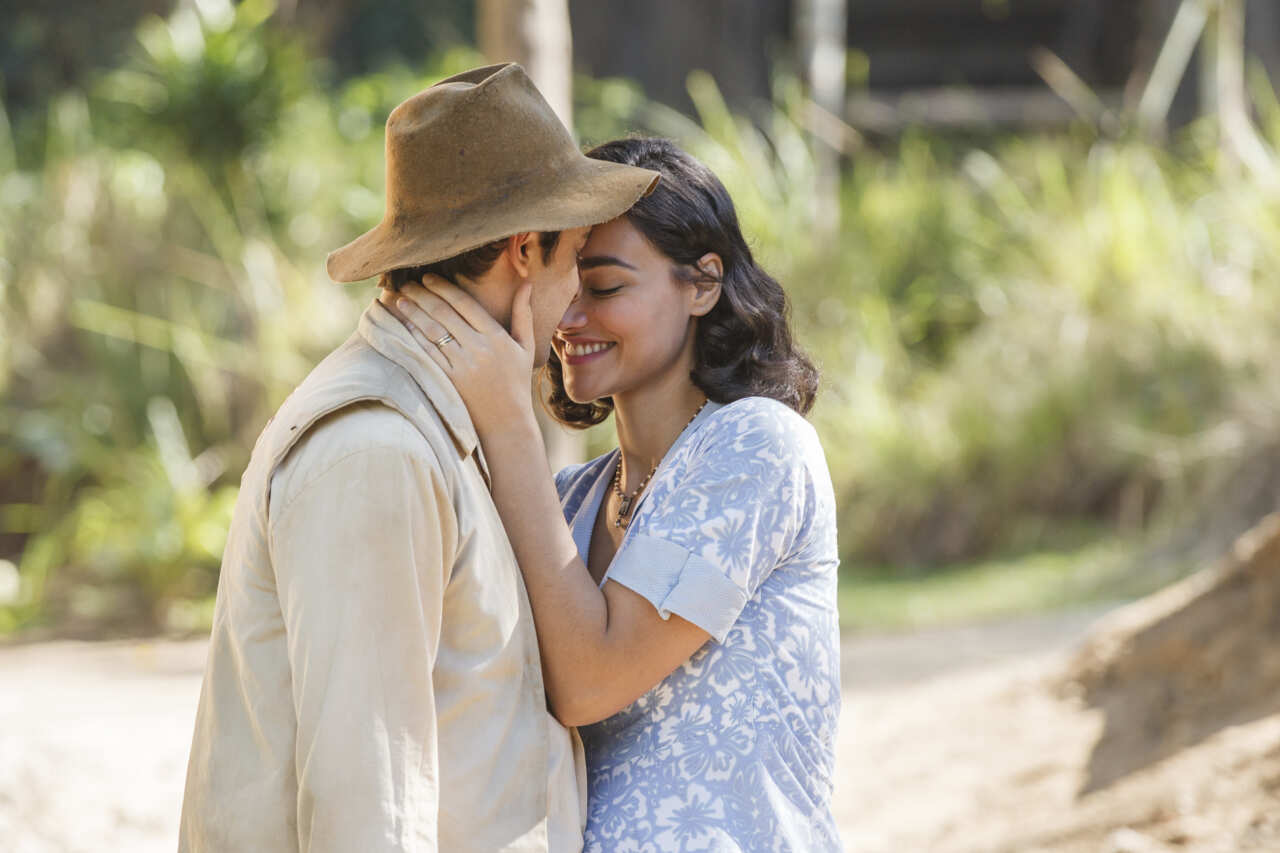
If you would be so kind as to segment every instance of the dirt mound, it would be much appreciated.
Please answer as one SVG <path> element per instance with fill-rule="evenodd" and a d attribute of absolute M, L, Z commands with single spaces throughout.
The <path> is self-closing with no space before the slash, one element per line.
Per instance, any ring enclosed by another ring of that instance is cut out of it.
<path fill-rule="evenodd" d="M 1198 747 L 1226 730 L 1280 717 L 1280 514 L 1272 514 L 1239 539 L 1228 554 L 1215 565 L 1148 598 L 1114 612 L 1097 626 L 1070 664 L 1059 691 L 1078 697 L 1104 715 L 1103 730 L 1091 753 L 1079 795 L 1094 794 L 1114 786 L 1153 765 Z M 1276 760 L 1280 750 L 1280 743 L 1258 752 L 1255 761 L 1240 755 L 1231 764 L 1233 797 L 1246 802 L 1252 789 L 1260 815 L 1276 813 Z"/>

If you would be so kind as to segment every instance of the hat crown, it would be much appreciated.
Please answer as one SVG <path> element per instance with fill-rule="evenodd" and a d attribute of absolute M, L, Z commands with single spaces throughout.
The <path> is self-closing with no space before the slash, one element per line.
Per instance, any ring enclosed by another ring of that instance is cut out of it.
<path fill-rule="evenodd" d="M 505 192 L 579 153 L 568 131 L 519 65 L 511 63 L 472 70 L 441 82 L 404 101 L 389 116 L 386 125 L 386 214 L 390 221 L 433 214 L 446 215 L 478 205 L 500 201 Z"/>
<path fill-rule="evenodd" d="M 408 99 L 391 112 L 386 124 L 386 205 L 383 220 L 374 228 L 329 255 L 325 264 L 331 277 L 339 281 L 355 281 L 393 269 L 417 266 L 450 257 L 521 231 L 554 231 L 597 224 L 616 217 L 652 188 L 660 176 L 653 171 L 590 159 L 578 150 L 570 134 L 518 64 L 486 66 L 449 78 Z"/>

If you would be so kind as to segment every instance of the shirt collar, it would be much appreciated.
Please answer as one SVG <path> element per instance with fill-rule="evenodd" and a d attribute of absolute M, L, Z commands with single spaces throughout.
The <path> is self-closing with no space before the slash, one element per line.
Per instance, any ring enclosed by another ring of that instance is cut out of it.
<path fill-rule="evenodd" d="M 407 371 L 416 384 L 420 387 L 439 415 L 462 455 L 469 455 L 478 449 L 478 437 L 466 406 L 449 377 L 425 352 L 404 326 L 382 303 L 375 299 L 361 317 L 358 326 L 359 333 L 378 353 Z"/>

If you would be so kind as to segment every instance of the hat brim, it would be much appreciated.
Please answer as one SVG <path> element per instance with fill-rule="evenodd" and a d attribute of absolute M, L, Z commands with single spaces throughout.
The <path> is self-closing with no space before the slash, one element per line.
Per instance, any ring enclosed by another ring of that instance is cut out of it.
<path fill-rule="evenodd" d="M 617 218 L 655 188 L 661 176 L 655 171 L 579 156 L 560 169 L 551 169 L 514 188 L 506 188 L 483 204 L 409 221 L 392 221 L 385 217 L 378 225 L 345 246 L 330 253 L 326 265 L 329 276 L 340 283 L 360 281 L 393 269 L 418 266 L 449 258 L 513 234 L 530 231 L 557 231 L 595 225 Z"/>

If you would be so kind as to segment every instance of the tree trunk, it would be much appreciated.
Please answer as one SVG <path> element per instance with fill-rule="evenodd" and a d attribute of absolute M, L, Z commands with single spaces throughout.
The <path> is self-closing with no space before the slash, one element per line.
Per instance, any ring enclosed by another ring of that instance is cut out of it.
<path fill-rule="evenodd" d="M 572 132 L 572 40 L 567 0 L 479 0 L 477 8 L 478 41 L 481 52 L 492 62 L 516 61 L 522 66 L 565 125 Z M 538 405 L 534 405 L 547 449 L 548 459 L 553 471 L 582 460 L 585 455 L 585 439 L 582 433 L 568 430 L 556 422 Z"/>
<path fill-rule="evenodd" d="M 799 0 L 796 5 L 796 31 L 802 71 L 813 103 L 819 111 L 843 120 L 845 113 L 846 38 L 847 17 L 846 0 Z M 818 226 L 832 234 L 839 228 L 840 151 L 820 137 L 813 140 L 818 181 L 818 192 L 815 200 Z"/>
<path fill-rule="evenodd" d="M 481 51 L 492 63 L 511 61 L 521 64 L 565 125 L 572 130 L 572 38 L 567 0 L 479 0 L 477 7 L 478 42 Z"/>
<path fill-rule="evenodd" d="M 1136 112 L 1137 125 L 1150 136 L 1160 137 L 1166 132 L 1169 109 L 1204 32 L 1211 0 L 1181 0 L 1160 48 L 1152 69 L 1146 80 Z"/>
<path fill-rule="evenodd" d="M 1152 135 L 1161 135 L 1166 125 L 1169 107 L 1198 45 L 1199 49 L 1199 109 L 1202 114 L 1213 113 L 1217 117 L 1223 153 L 1271 189 L 1280 189 L 1280 171 L 1275 154 L 1260 137 L 1253 123 L 1246 88 L 1246 0 L 1181 0 L 1137 108 L 1138 126 Z M 1275 19 L 1274 15 L 1262 19 L 1264 24 Z"/>
<path fill-rule="evenodd" d="M 1245 0 L 1218 0 L 1216 19 L 1216 38 L 1214 84 L 1216 88 L 1215 103 L 1225 151 L 1271 189 L 1280 188 L 1280 172 L 1277 168 L 1274 153 L 1269 150 L 1257 132 L 1250 111 L 1245 81 Z"/>
<path fill-rule="evenodd" d="M 1248 23 L 1245 34 L 1247 55 L 1258 58 L 1271 81 L 1280 82 L 1280 7 L 1272 0 L 1249 0 L 1246 5 L 1246 19 Z"/>

